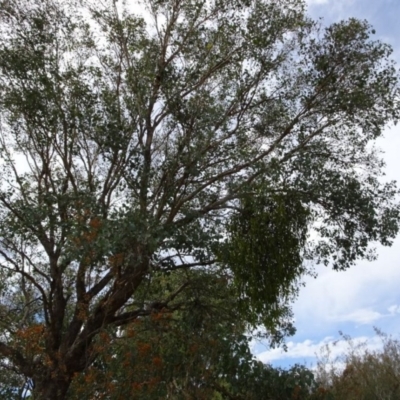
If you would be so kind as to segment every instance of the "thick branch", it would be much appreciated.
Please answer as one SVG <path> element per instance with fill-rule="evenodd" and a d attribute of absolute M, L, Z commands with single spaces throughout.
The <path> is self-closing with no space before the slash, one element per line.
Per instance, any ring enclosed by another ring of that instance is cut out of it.
<path fill-rule="evenodd" d="M 33 374 L 34 366 L 24 358 L 20 352 L 1 342 L 0 343 L 0 355 L 12 361 L 13 363 L 17 364 L 21 372 L 27 376 L 33 376 Z"/>

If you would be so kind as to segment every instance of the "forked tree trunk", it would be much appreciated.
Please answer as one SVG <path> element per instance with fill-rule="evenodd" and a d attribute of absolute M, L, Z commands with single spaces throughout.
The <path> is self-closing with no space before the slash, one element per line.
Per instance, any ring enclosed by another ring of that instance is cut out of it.
<path fill-rule="evenodd" d="M 71 383 L 71 379 L 66 377 L 60 378 L 54 377 L 52 380 L 52 378 L 41 381 L 40 379 L 35 382 L 35 387 L 33 391 L 33 398 L 36 400 L 64 400 L 67 398 L 67 394 L 69 387 Z"/>

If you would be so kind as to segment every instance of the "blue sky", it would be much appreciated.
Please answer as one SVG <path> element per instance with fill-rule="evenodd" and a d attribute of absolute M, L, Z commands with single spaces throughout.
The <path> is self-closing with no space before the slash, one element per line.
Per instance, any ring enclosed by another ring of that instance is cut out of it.
<path fill-rule="evenodd" d="M 339 340 L 333 350 L 333 355 L 340 354 L 347 346 L 340 339 L 339 330 L 350 335 L 357 341 L 368 340 L 372 348 L 380 345 L 373 328 L 375 326 L 394 336 L 400 335 L 400 237 L 398 237 L 391 248 L 377 247 L 378 260 L 371 262 L 362 261 L 346 272 L 336 272 L 321 266 L 317 271 L 319 275 L 316 279 L 305 279 L 306 286 L 300 290 L 299 296 L 294 305 L 294 313 L 297 330 L 297 334 L 287 340 L 288 349 L 286 353 L 279 349 L 271 349 L 259 343 L 255 345 L 254 351 L 261 360 L 277 366 L 287 367 L 296 363 L 305 363 L 310 366 L 315 365 L 316 360 L 315 355 L 324 344 Z M 324 25 L 351 17 L 368 20 L 376 30 L 376 38 L 390 44 L 394 50 L 393 57 L 400 67 L 400 0 L 308 0 L 308 13 L 314 18 L 322 17 Z M 400 181 L 400 124 L 395 127 L 388 127 L 383 138 L 377 142 L 379 148 L 384 151 L 383 157 L 386 162 L 386 179 Z"/>

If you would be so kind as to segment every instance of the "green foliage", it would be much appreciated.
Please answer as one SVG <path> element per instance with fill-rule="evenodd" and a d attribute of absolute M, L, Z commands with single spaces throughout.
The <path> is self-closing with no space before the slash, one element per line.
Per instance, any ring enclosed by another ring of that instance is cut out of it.
<path fill-rule="evenodd" d="M 376 329 L 376 333 L 380 338 L 382 342 L 382 347 L 377 350 L 370 350 L 368 347 L 368 342 L 356 343 L 347 335 L 342 336 L 349 346 L 345 353 L 334 359 L 330 358 L 329 347 L 325 349 L 325 352 L 319 361 L 316 379 L 323 390 L 324 394 L 321 398 L 329 400 L 341 399 L 345 400 L 362 399 L 360 400 L 385 399 L 392 400 L 400 398 L 400 371 L 399 367 L 400 363 L 400 341 Z"/>
<path fill-rule="evenodd" d="M 278 334 L 285 335 L 295 332 L 290 322 L 290 310 L 287 306 L 296 294 L 298 287 L 298 280 L 306 271 L 303 262 L 303 250 L 306 242 L 310 219 L 310 212 L 299 199 L 289 194 L 268 195 L 260 190 L 241 200 L 239 209 L 231 218 L 227 227 L 228 239 L 219 246 L 219 260 L 232 270 L 240 301 L 240 307 L 246 318 L 254 327 L 258 324 L 264 324 L 270 332 L 274 332 L 276 341 L 283 338 Z"/>
<path fill-rule="evenodd" d="M 100 335 L 98 346 L 102 346 L 101 355 L 83 374 L 73 381 L 68 397 L 72 399 L 114 399 L 129 398 L 152 399 L 168 398 L 181 399 L 265 399 L 284 400 L 288 399 L 307 400 L 316 386 L 313 374 L 307 368 L 297 365 L 288 370 L 277 369 L 255 360 L 250 350 L 249 342 L 251 338 L 245 335 L 239 311 L 236 306 L 237 298 L 226 284 L 226 277 L 221 276 L 216 279 L 215 273 L 204 276 L 202 272 L 192 273 L 192 279 L 199 279 L 204 283 L 196 286 L 196 290 L 193 294 L 193 303 L 183 310 L 171 312 L 166 309 L 154 313 L 148 318 L 138 319 L 118 333 L 104 332 Z M 178 279 L 171 276 L 167 281 Z M 161 287 L 169 286 L 164 282 Z"/>

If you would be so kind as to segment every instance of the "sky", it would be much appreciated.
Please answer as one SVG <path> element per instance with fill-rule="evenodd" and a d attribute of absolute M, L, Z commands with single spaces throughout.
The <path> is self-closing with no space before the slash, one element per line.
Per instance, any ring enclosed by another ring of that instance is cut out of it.
<path fill-rule="evenodd" d="M 285 368 L 300 362 L 313 368 L 321 354 L 321 348 L 327 344 L 331 345 L 332 357 L 338 356 L 349 348 L 339 333 L 340 331 L 352 337 L 355 343 L 366 342 L 370 349 L 379 349 L 381 342 L 374 330 L 374 326 L 398 339 L 400 332 L 400 237 L 398 237 L 390 248 L 377 246 L 378 259 L 372 262 L 360 261 L 352 268 L 344 272 L 336 272 L 328 268 L 322 267 L 317 268 L 318 275 L 316 279 L 306 278 L 293 308 L 297 331 L 295 336 L 287 339 L 287 353 L 280 349 L 269 349 L 267 345 L 259 343 L 254 344 L 253 351 L 261 361 Z M 398 21 L 400 14 L 400 0 L 308 0 L 308 14 L 315 19 L 322 18 L 325 25 L 352 17 L 368 21 L 376 30 L 375 38 L 390 44 L 394 49 L 393 57 L 400 67 L 400 25 Z M 384 152 L 383 157 L 386 163 L 386 175 L 384 179 L 400 181 L 400 125 L 386 128 L 384 137 L 378 140 L 377 145 Z"/>

